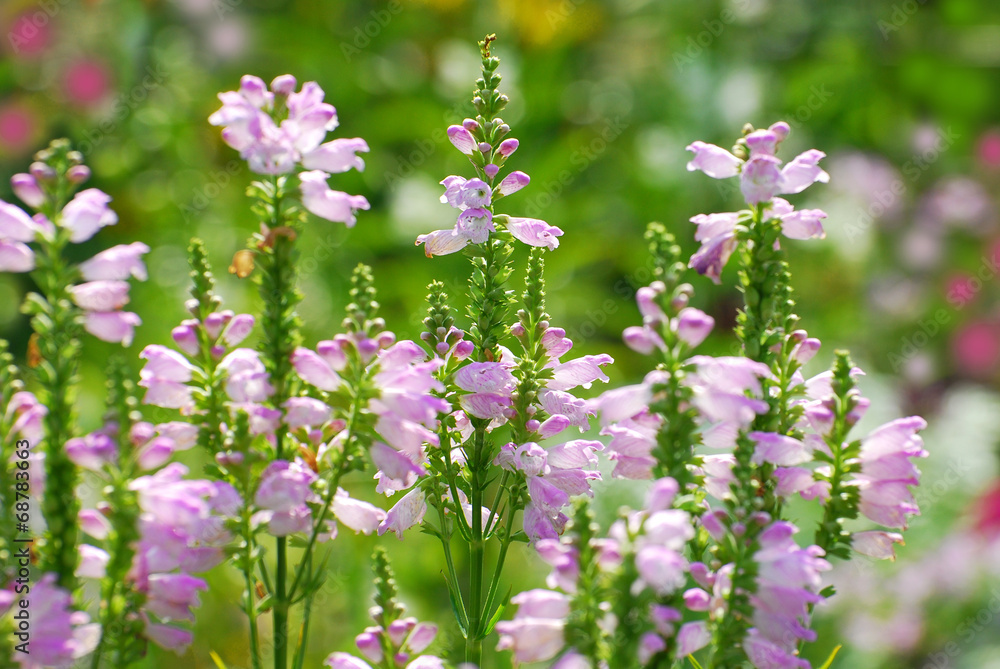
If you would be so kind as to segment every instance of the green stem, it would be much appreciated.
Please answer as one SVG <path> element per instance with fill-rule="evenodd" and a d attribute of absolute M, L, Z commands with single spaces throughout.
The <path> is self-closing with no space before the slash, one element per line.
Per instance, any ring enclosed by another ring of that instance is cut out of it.
<path fill-rule="evenodd" d="M 466 661 L 479 666 L 481 662 L 482 621 L 483 617 L 482 605 L 483 575 L 485 556 L 482 517 L 483 482 L 481 478 L 482 464 L 485 448 L 485 433 L 486 425 L 476 425 L 474 440 L 474 455 L 470 463 L 472 471 L 471 492 L 470 500 L 471 504 L 470 580 L 470 615 L 468 635 L 466 646 Z"/>
<path fill-rule="evenodd" d="M 38 345 L 42 360 L 39 370 L 39 378 L 44 389 L 42 400 L 48 410 L 44 418 L 47 489 L 53 493 L 43 496 L 41 505 L 47 528 L 46 543 L 40 566 L 43 571 L 55 572 L 60 586 L 72 590 L 75 584 L 74 574 L 77 562 L 77 516 L 80 505 L 75 493 L 78 480 L 77 468 L 66 455 L 65 443 L 74 436 L 75 413 L 73 409 L 72 392 L 77 373 L 79 342 L 77 338 L 80 329 L 77 310 L 71 303 L 66 288 L 71 283 L 70 269 L 62 260 L 62 250 L 66 242 L 59 237 L 53 241 L 41 242 L 40 281 L 45 297 L 44 313 L 35 317 L 33 324 L 38 337 Z"/>
<path fill-rule="evenodd" d="M 248 617 L 252 669 L 261 669 L 257 623 L 256 616 L 255 585 L 252 577 L 253 559 L 253 532 L 250 522 L 249 507 L 244 507 L 244 529 L 246 545 L 245 566 L 244 572 L 246 591 L 246 613 Z"/>

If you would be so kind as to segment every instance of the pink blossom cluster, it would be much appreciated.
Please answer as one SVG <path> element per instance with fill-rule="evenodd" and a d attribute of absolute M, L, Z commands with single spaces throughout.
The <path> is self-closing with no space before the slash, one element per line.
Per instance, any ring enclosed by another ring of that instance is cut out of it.
<path fill-rule="evenodd" d="M 227 144 L 238 151 L 254 173 L 269 175 L 289 174 L 301 168 L 299 175 L 302 204 L 312 213 L 327 220 L 344 223 L 350 228 L 356 221 L 355 212 L 360 209 L 368 210 L 369 204 L 366 198 L 330 189 L 327 182 L 331 174 L 364 169 L 364 161 L 356 154 L 370 150 L 367 143 L 361 138 L 343 138 L 324 142 L 326 135 L 339 125 L 335 108 L 324 101 L 325 93 L 316 82 L 307 82 L 296 92 L 297 80 L 291 75 L 281 75 L 271 82 L 270 88 L 258 77 L 246 74 L 241 80 L 239 90 L 219 93 L 222 107 L 208 118 L 212 125 L 223 126 L 222 137 Z"/>
<path fill-rule="evenodd" d="M 492 206 L 497 199 L 516 193 L 530 183 L 530 177 L 522 171 L 512 171 L 494 185 L 500 170 L 519 145 L 518 139 L 508 138 L 496 142 L 477 141 L 474 135 L 483 135 L 483 129 L 478 120 L 470 118 L 448 128 L 449 141 L 461 152 L 469 157 L 481 178 L 468 179 L 453 174 L 440 182 L 445 191 L 440 200 L 460 211 L 453 228 L 437 230 L 418 237 L 415 244 L 423 244 L 427 257 L 455 253 L 470 244 L 482 244 L 497 230 L 496 223 L 502 223 L 505 229 L 516 239 L 527 245 L 552 249 L 558 246 L 562 230 L 538 219 L 495 215 Z M 498 134 L 498 138 L 506 135 L 509 130 L 505 124 Z"/>
<path fill-rule="evenodd" d="M 372 669 L 370 662 L 381 667 L 387 658 L 391 658 L 392 665 L 407 669 L 444 669 L 445 665 L 441 658 L 431 655 L 421 655 L 435 640 L 438 630 L 436 625 L 425 622 L 419 622 L 415 617 L 409 616 L 393 620 L 386 629 L 379 625 L 369 626 L 355 638 L 355 643 L 359 651 L 368 662 L 347 653 L 339 652 L 332 653 L 323 664 L 334 669 Z M 378 619 L 381 613 L 380 607 L 375 606 L 370 612 L 372 617 Z"/>
<path fill-rule="evenodd" d="M 826 154 L 814 149 L 804 152 L 785 165 L 775 155 L 778 146 L 787 136 L 790 129 L 787 123 L 779 122 L 764 130 L 755 130 L 744 137 L 742 151 L 750 153 L 746 160 L 718 146 L 698 141 L 686 147 L 695 154 L 687 166 L 688 170 L 700 170 L 712 178 L 723 179 L 739 176 L 741 190 L 746 201 L 752 208 L 759 208 L 764 221 L 778 219 L 782 234 L 791 239 L 811 239 L 825 236 L 821 221 L 828 215 L 820 210 L 798 210 L 777 195 L 799 193 L 815 182 L 827 182 L 830 176 L 817 165 Z M 739 212 L 700 214 L 690 220 L 698 226 L 695 238 L 701 243 L 701 249 L 691 258 L 690 266 L 719 284 L 722 269 L 737 246 L 740 229 L 750 220 L 753 212 L 744 210 Z"/>
<path fill-rule="evenodd" d="M 52 244 L 58 239 L 74 243 L 86 242 L 102 228 L 117 223 L 119 217 L 108 207 L 111 197 L 97 188 L 81 190 L 51 220 L 40 210 L 51 200 L 41 185 L 56 178 L 52 168 L 42 163 L 32 163 L 32 173 L 16 174 L 11 180 L 14 191 L 23 202 L 38 212 L 33 217 L 15 205 L 0 201 L 0 271 L 27 272 L 36 269 L 35 252 L 28 244 L 40 241 Z M 130 345 L 136 327 L 142 323 L 137 314 L 121 310 L 129 301 L 129 277 L 143 281 L 148 277 L 141 256 L 149 252 L 149 247 L 140 241 L 127 245 L 119 245 L 101 252 L 79 265 L 79 274 L 84 282 L 65 287 L 73 302 L 84 311 L 83 323 L 86 330 L 100 340 Z M 89 170 L 83 165 L 76 165 L 68 169 L 68 177 L 73 184 L 83 183 L 89 176 Z"/>

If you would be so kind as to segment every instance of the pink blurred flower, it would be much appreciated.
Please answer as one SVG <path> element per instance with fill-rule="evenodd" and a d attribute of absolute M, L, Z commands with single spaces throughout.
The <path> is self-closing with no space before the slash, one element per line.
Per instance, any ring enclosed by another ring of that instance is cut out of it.
<path fill-rule="evenodd" d="M 68 99 L 73 103 L 84 106 L 92 106 L 104 100 L 111 90 L 111 74 L 106 65 L 99 61 L 92 59 L 83 59 L 72 64 L 68 67 L 63 76 L 64 91 Z"/>

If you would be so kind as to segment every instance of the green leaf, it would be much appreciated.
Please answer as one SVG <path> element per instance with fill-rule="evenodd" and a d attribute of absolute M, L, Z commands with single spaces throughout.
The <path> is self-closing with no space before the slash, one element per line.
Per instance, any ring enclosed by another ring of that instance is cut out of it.
<path fill-rule="evenodd" d="M 830 655 L 824 663 L 817 669 L 829 669 L 831 666 L 837 654 L 842 647 L 842 645 L 837 645 L 833 650 Z"/>
<path fill-rule="evenodd" d="M 491 634 L 496 624 L 500 619 L 510 600 L 512 590 L 512 586 L 511 586 L 498 606 L 494 613 L 491 617 L 484 631 L 480 637 L 480 639 L 484 639 Z"/>
<path fill-rule="evenodd" d="M 702 669 L 701 665 L 699 663 L 693 655 L 689 655 L 688 654 L 687 659 L 691 662 L 695 669 Z"/>
<path fill-rule="evenodd" d="M 468 639 L 469 635 L 467 623 L 465 620 L 465 614 L 460 607 L 454 591 L 450 582 L 446 577 L 445 581 L 448 588 L 449 597 L 455 619 L 462 633 L 464 639 Z"/>

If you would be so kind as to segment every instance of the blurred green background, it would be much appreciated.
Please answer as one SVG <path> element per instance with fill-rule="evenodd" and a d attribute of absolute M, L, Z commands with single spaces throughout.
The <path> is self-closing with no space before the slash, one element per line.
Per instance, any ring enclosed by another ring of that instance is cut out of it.
<path fill-rule="evenodd" d="M 647 362 L 621 345 L 620 331 L 639 320 L 631 295 L 650 278 L 641 231 L 650 219 L 668 223 L 688 253 L 695 249 L 690 216 L 738 207 L 738 194 L 686 169 L 685 146 L 696 138 L 729 147 L 746 121 L 762 127 L 782 118 L 793 126 L 782 155 L 814 147 L 825 151 L 832 180 L 795 198 L 797 206 L 827 209 L 827 241 L 787 243 L 804 327 L 825 342 L 813 369 L 820 371 L 837 347 L 848 347 L 869 374 L 862 386 L 880 405 L 879 419 L 920 411 L 931 417 L 922 517 L 915 521 L 898 565 L 853 565 L 836 577 L 846 591 L 821 614 L 821 641 L 809 654 L 822 658 L 836 642 L 848 645 L 834 667 L 1000 667 L 1000 597 L 991 608 L 991 589 L 1000 583 L 995 552 L 1000 500 L 979 497 L 995 483 L 1000 335 L 996 191 L 1000 176 L 1000 6 L 991 0 L 712 1 L 598 0 L 413 0 L 330 2 L 319 0 L 5 0 L 0 7 L 0 173 L 21 172 L 51 137 L 68 136 L 86 153 L 95 185 L 111 194 L 121 222 L 75 250 L 82 258 L 113 244 L 142 240 L 150 246 L 150 281 L 134 287 L 132 307 L 144 320 L 128 358 L 150 343 L 163 343 L 184 314 L 187 240 L 196 235 L 206 240 L 228 308 L 253 312 L 259 305 L 252 282 L 226 274 L 231 258 L 255 228 L 243 191 L 253 176 L 205 119 L 246 72 L 269 79 L 285 72 L 320 83 L 340 114 L 339 137 L 363 136 L 372 148 L 365 172 L 337 175 L 332 185 L 372 201 L 353 230 L 313 219 L 301 241 L 306 343 L 332 336 L 341 321 L 349 272 L 358 261 L 373 265 L 388 326 L 404 338 L 419 335 L 426 283 L 439 277 L 462 306 L 468 269 L 461 254 L 429 260 L 412 244 L 416 235 L 451 225 L 454 211 L 438 202 L 441 178 L 464 170 L 465 160 L 447 141 L 443 129 L 471 114 L 470 94 L 478 66 L 476 40 L 493 31 L 510 104 L 504 116 L 522 145 L 510 165 L 531 174 L 532 185 L 501 205 L 505 212 L 541 218 L 566 230 L 559 250 L 548 255 L 549 311 L 584 353 L 611 352 L 613 385 L 636 381 Z M 307 664 L 315 667 L 332 650 L 348 650 L 365 623 L 370 585 L 366 564 L 374 539 L 338 538 Z M 233 669 L 247 664 L 235 574 L 219 569 L 198 616 L 196 645 L 182 658 L 152 649 L 147 667 L 211 667 L 211 649 Z M 403 543 L 388 539 L 406 601 L 416 614 L 445 622 L 438 648 L 455 639 L 435 544 L 411 532 Z M 709 345 L 728 352 L 738 296 L 730 268 L 719 287 L 695 276 L 696 301 L 720 323 Z M 24 275 L 0 275 L 0 333 L 23 359 L 29 328 L 18 306 L 31 281 Z M 105 361 L 117 348 L 87 339 L 80 410 L 89 429 L 100 422 Z M 514 556 L 510 569 L 518 589 L 540 584 L 544 573 L 525 549 Z M 600 498 L 605 519 L 635 493 L 610 483 Z M 986 611 L 990 620 L 967 637 L 963 622 Z M 352 488 L 360 496 L 371 487 L 359 477 Z M 0 198 L 14 200 L 4 178 Z"/>

